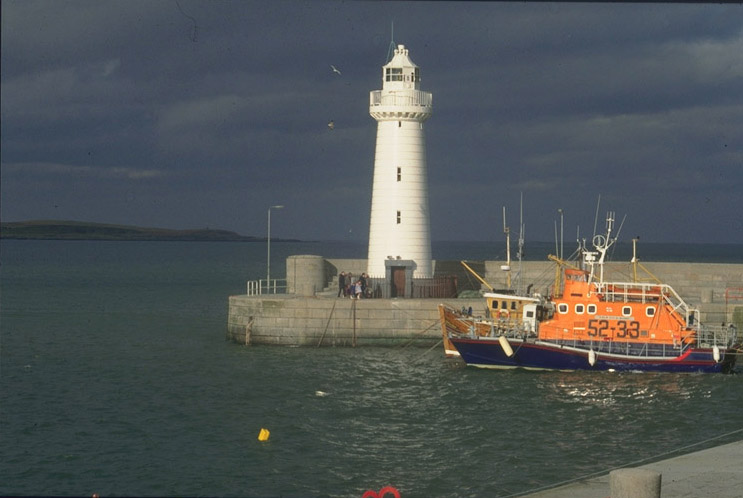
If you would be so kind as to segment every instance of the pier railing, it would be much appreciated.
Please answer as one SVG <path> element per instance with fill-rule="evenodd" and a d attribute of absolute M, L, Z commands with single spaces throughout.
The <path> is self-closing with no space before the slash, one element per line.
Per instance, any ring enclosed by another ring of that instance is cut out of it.
<path fill-rule="evenodd" d="M 455 276 L 441 276 L 430 278 L 413 278 L 411 284 L 411 289 L 404 289 L 404 295 L 398 295 L 390 281 L 384 278 L 369 278 L 367 282 L 367 297 L 378 298 L 408 297 L 413 298 L 438 298 L 447 299 L 456 297 L 457 293 L 457 285 Z"/>
<path fill-rule="evenodd" d="M 285 294 L 287 291 L 287 279 L 272 279 L 268 280 L 264 279 L 247 281 L 247 295 L 251 296 L 255 295 L 276 294 Z"/>

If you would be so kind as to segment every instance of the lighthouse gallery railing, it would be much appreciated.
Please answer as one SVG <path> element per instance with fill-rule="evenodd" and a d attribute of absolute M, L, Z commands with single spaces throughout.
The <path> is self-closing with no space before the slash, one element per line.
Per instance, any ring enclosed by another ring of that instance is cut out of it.
<path fill-rule="evenodd" d="M 411 106 L 432 107 L 432 93 L 418 90 L 409 90 L 391 91 L 386 91 L 378 90 L 370 92 L 370 106 Z"/>

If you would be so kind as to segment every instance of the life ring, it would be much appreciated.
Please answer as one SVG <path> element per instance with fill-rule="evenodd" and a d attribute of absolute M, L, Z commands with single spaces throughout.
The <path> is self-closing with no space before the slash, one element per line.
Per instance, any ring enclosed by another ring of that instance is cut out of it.
<path fill-rule="evenodd" d="M 508 310 L 502 309 L 498 311 L 498 317 L 501 318 L 509 318 L 510 316 L 510 314 Z"/>
<path fill-rule="evenodd" d="M 391 493 L 394 498 L 400 498 L 400 494 L 398 490 L 392 486 L 388 486 L 382 487 L 378 492 L 374 490 L 367 490 L 362 496 L 362 498 L 382 498 L 386 495 Z"/>

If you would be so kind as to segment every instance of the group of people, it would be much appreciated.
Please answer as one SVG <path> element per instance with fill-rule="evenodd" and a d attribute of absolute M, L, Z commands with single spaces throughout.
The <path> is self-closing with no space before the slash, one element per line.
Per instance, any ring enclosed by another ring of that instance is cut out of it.
<path fill-rule="evenodd" d="M 351 272 L 347 273 L 343 271 L 338 275 L 338 284 L 339 288 L 337 297 L 349 297 L 352 299 L 360 299 L 361 297 L 366 295 L 367 285 L 367 274 L 362 272 L 358 279 L 354 280 L 354 277 Z"/>

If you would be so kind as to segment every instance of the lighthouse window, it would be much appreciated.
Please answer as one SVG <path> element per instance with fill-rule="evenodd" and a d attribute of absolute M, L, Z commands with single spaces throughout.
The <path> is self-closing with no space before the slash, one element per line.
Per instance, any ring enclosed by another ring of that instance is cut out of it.
<path fill-rule="evenodd" d="M 403 81 L 403 72 L 402 68 L 396 68 L 386 68 L 386 73 L 385 77 L 386 81 Z"/>
<path fill-rule="evenodd" d="M 396 220 L 398 225 L 399 224 L 401 223 L 401 211 L 397 211 Z"/>
<path fill-rule="evenodd" d="M 397 169 L 397 182 L 400 182 L 401 180 L 401 169 L 399 166 Z"/>

